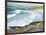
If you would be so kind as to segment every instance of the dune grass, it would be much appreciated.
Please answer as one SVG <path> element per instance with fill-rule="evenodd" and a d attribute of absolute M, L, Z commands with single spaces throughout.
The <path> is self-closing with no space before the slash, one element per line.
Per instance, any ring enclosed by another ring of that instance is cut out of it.
<path fill-rule="evenodd" d="M 17 34 L 18 33 L 29 32 L 34 32 L 39 31 L 43 31 L 43 21 L 36 21 L 38 22 L 33 22 L 28 25 L 27 25 L 23 27 L 18 28 L 20 27 L 17 27 L 13 28 Z"/>

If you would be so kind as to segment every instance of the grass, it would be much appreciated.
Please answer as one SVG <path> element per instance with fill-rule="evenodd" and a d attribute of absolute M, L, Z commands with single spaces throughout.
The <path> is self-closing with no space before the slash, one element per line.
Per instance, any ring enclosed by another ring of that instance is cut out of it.
<path fill-rule="evenodd" d="M 20 33 L 27 32 L 35 32 L 40 30 L 41 31 L 42 30 L 43 32 L 43 21 L 36 21 L 38 22 L 33 22 L 28 25 L 27 25 L 23 27 L 16 27 L 16 26 L 13 28 L 11 29 L 14 29 L 16 33 Z"/>

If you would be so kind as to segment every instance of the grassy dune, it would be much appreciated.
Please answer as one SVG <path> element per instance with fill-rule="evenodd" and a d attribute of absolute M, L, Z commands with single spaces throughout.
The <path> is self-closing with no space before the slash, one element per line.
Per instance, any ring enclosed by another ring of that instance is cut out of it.
<path fill-rule="evenodd" d="M 43 31 L 43 21 L 36 21 L 38 22 L 33 22 L 28 25 L 27 25 L 23 27 L 22 27 L 17 26 L 19 27 L 14 26 L 16 27 L 11 27 L 16 33 L 20 33 L 27 32 L 32 32 Z"/>

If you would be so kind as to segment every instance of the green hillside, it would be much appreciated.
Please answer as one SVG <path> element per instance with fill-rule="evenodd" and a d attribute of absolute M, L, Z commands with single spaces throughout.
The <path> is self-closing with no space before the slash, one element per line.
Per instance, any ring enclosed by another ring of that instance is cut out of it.
<path fill-rule="evenodd" d="M 32 32 L 43 31 L 43 21 L 36 21 L 38 22 L 33 22 L 28 25 L 27 25 L 23 27 L 18 27 L 20 26 L 16 27 L 17 26 L 13 27 L 9 27 L 12 28 L 14 30 L 15 30 L 16 33 L 20 33 L 27 32 Z"/>

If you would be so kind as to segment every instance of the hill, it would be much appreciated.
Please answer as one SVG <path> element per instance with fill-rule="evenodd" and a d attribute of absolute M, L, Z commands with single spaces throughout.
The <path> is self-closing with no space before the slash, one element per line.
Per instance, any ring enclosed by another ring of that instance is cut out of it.
<path fill-rule="evenodd" d="M 43 31 L 43 21 L 36 21 L 38 22 L 33 22 L 28 25 L 27 25 L 23 27 L 18 26 L 10 27 L 12 29 L 16 32 L 14 33 L 19 33 L 30 32 L 36 32 Z"/>

